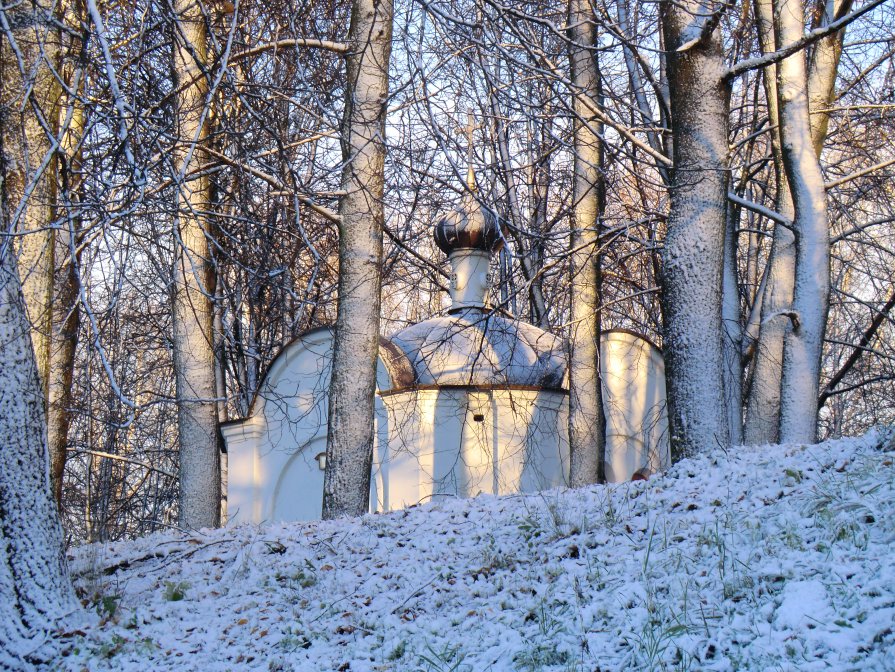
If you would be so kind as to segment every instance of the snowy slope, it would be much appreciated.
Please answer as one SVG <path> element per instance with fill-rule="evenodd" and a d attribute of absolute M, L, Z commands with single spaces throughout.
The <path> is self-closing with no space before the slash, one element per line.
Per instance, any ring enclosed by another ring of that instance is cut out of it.
<path fill-rule="evenodd" d="M 687 460 L 652 481 L 536 495 L 440 502 L 397 513 L 334 522 L 227 529 L 200 535 L 162 534 L 134 542 L 76 549 L 71 564 L 83 595 L 94 600 L 90 618 L 47 644 L 58 652 L 49 670 L 353 670 L 601 670 L 895 670 L 895 453 L 892 435 L 873 434 L 809 447 L 758 447 Z"/>

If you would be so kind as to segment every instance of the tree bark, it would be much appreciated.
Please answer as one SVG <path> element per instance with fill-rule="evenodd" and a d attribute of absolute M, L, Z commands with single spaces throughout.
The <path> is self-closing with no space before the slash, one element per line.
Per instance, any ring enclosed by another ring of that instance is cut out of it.
<path fill-rule="evenodd" d="M 781 392 L 780 441 L 812 443 L 816 440 L 818 401 L 821 357 L 829 298 L 830 275 L 830 246 L 824 180 L 812 138 L 808 94 L 808 77 L 805 52 L 799 52 L 780 62 L 777 75 L 783 160 L 793 199 L 796 261 L 792 307 L 799 321 L 785 340 Z M 774 5 L 774 24 L 776 40 L 780 48 L 786 48 L 804 36 L 804 9 L 801 0 L 781 0 Z"/>
<path fill-rule="evenodd" d="M 603 175 L 603 150 L 593 111 L 600 102 L 600 75 L 595 53 L 596 35 L 592 9 L 588 0 L 569 0 L 569 55 L 573 85 L 574 127 L 574 168 L 572 230 L 570 239 L 571 323 L 569 342 L 569 404 L 570 484 L 574 487 L 595 483 L 603 478 L 604 450 L 604 421 L 600 367 L 601 297 L 599 239 L 599 223 L 605 201 L 605 187 Z"/>
<path fill-rule="evenodd" d="M 215 275 L 203 219 L 210 206 L 210 190 L 207 176 L 200 175 L 184 181 L 191 165 L 204 160 L 202 148 L 207 136 L 208 83 L 204 71 L 207 54 L 207 29 L 199 0 L 177 0 L 173 6 L 179 33 L 175 39 L 173 60 L 176 85 L 185 87 L 177 100 L 176 118 L 178 143 L 175 149 L 175 166 L 179 172 L 176 216 L 174 224 L 175 254 L 174 283 L 172 290 L 173 342 L 180 450 L 180 497 L 179 524 L 186 528 L 213 527 L 219 525 L 221 502 L 220 479 L 220 452 L 218 443 L 212 298 L 215 286 Z"/>
<path fill-rule="evenodd" d="M 68 576 L 63 547 L 62 529 L 49 486 L 43 394 L 35 362 L 23 298 L 10 238 L 5 235 L 7 225 L 6 200 L 2 198 L 0 225 L 4 234 L 0 236 L 0 344 L 0 456 L 0 667 L 23 670 L 36 659 L 35 650 L 58 620 L 77 609 L 77 603 Z M 0 165 L 0 193 L 3 193 L 5 165 Z M 5 148 L 0 142 L 0 157 Z"/>
<path fill-rule="evenodd" d="M 779 421 L 784 339 L 792 323 L 787 315 L 792 304 L 795 263 L 795 241 L 792 229 L 776 224 L 774 231 L 771 253 L 768 259 L 768 277 L 762 302 L 761 318 L 752 374 L 752 382 L 748 398 L 744 439 L 747 444 L 771 444 L 779 441 Z M 775 210 L 791 220 L 793 216 L 792 199 L 783 165 L 777 85 L 777 66 L 773 63 L 764 69 L 764 84 L 771 130 L 771 147 L 774 160 L 776 188 Z M 763 53 L 773 53 L 777 47 L 773 26 L 773 8 L 771 0 L 756 0 L 755 5 L 757 32 Z"/>
<path fill-rule="evenodd" d="M 662 274 L 666 364 L 672 458 L 677 459 L 729 443 L 727 419 L 724 412 L 722 375 L 722 265 L 726 214 L 729 92 L 722 78 L 725 72 L 719 29 L 707 23 L 715 16 L 715 4 L 690 0 L 683 2 L 662 2 L 661 11 L 671 97 L 673 150 L 670 211 L 664 251 Z"/>
<path fill-rule="evenodd" d="M 81 225 L 79 207 L 82 180 L 81 145 L 85 122 L 84 111 L 76 95 L 61 92 L 57 123 L 60 145 L 57 155 L 57 195 L 53 219 L 59 224 L 53 231 L 54 261 L 53 292 L 47 384 L 47 415 L 51 486 L 58 505 L 62 507 L 64 471 L 67 458 L 68 436 L 72 418 L 71 409 L 73 401 L 72 387 L 80 318 L 79 295 L 80 288 L 78 242 Z M 87 36 L 82 34 L 80 38 L 61 39 L 58 69 L 67 87 L 78 93 L 81 89 Z M 64 2 L 60 9 L 61 19 L 74 34 L 78 30 L 86 13 L 80 2 Z"/>
<path fill-rule="evenodd" d="M 737 231 L 739 219 L 739 209 L 728 203 L 724 244 L 722 293 L 723 297 L 722 313 L 723 335 L 722 342 L 724 403 L 727 416 L 730 445 L 739 445 L 743 443 L 742 349 L 743 333 L 741 318 L 740 300 L 737 279 Z"/>
<path fill-rule="evenodd" d="M 836 79 L 846 30 L 842 29 L 819 40 L 811 49 L 808 79 L 808 90 L 812 144 L 816 155 L 820 157 L 827 137 L 830 115 L 828 109 L 834 99 Z M 836 17 L 844 15 L 850 11 L 854 0 L 827 0 L 824 4 L 824 14 L 821 21 L 822 25 L 828 25 L 834 21 Z"/>
<path fill-rule="evenodd" d="M 71 149 L 67 112 L 71 103 L 58 78 L 71 85 L 73 51 L 80 48 L 80 41 L 52 24 L 53 19 L 67 24 L 74 32 L 79 24 L 71 19 L 78 12 L 70 2 L 55 7 L 39 2 L 33 10 L 34 19 L 30 27 L 14 29 L 12 33 L 26 69 L 24 73 L 13 67 L 7 43 L 2 46 L 4 106 L 8 107 L 15 96 L 27 91 L 22 113 L 16 123 L 9 124 L 12 115 L 5 115 L 4 132 L 9 147 L 16 146 L 16 160 L 8 174 L 7 197 L 15 228 L 24 235 L 19 240 L 19 268 L 26 307 L 32 326 L 32 339 L 42 388 L 47 399 L 48 442 L 52 490 L 60 507 L 62 500 L 62 481 L 66 455 L 71 399 L 71 384 L 78 325 L 76 268 L 65 261 L 69 256 L 71 226 L 59 224 L 64 209 L 60 192 L 67 151 Z M 69 120 L 74 128 L 80 117 Z"/>
<path fill-rule="evenodd" d="M 767 288 L 763 304 L 760 334 L 757 343 L 752 385 L 747 403 L 746 443 L 754 444 L 775 443 L 779 438 L 784 351 L 784 342 L 792 331 L 792 322 L 786 314 L 792 309 L 796 266 L 795 236 L 790 229 L 778 224 L 775 228 Z M 829 113 L 825 111 L 832 102 L 845 29 L 821 39 L 813 46 L 807 84 L 811 142 L 815 155 L 820 157 L 827 135 Z M 777 65 L 770 65 L 765 70 L 765 88 L 772 131 L 772 147 L 775 163 L 777 189 L 776 210 L 790 219 L 794 218 L 793 201 L 784 165 L 777 87 Z M 779 44 L 774 32 L 774 8 L 772 0 L 758 0 L 755 5 L 757 26 L 763 54 L 776 51 Z M 850 10 L 851 0 L 837 0 L 827 3 L 822 23 L 830 23 L 835 17 Z"/>
<path fill-rule="evenodd" d="M 384 217 L 383 203 L 385 146 L 384 142 L 393 15 L 392 0 L 354 0 L 348 39 L 346 100 L 341 140 L 344 164 L 341 183 L 345 194 L 340 200 L 339 293 L 328 414 L 327 458 L 324 478 L 323 515 L 325 519 L 362 514 L 369 510 L 370 473 L 372 462 L 376 361 L 378 352 Z"/>
<path fill-rule="evenodd" d="M 16 158 L 8 165 L 6 184 L 8 203 L 15 230 L 23 234 L 18 240 L 18 267 L 42 389 L 46 389 L 49 360 L 54 253 L 51 225 L 53 205 L 55 201 L 55 155 L 53 149 L 53 136 L 57 127 L 58 102 L 60 88 L 50 65 L 55 65 L 57 57 L 57 32 L 52 26 L 53 3 L 40 0 L 32 5 L 30 20 L 18 18 L 24 27 L 11 27 L 24 71 L 19 69 L 8 45 L 4 39 L 2 86 L 5 91 L 3 106 L 10 108 L 3 114 L 7 148 Z"/>

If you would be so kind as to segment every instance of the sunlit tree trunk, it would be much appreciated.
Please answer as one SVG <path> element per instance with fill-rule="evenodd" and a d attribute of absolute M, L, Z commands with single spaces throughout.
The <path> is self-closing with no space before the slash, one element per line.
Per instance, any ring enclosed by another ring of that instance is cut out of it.
<path fill-rule="evenodd" d="M 173 6 L 176 18 L 176 31 L 173 62 L 176 85 L 183 87 L 177 98 L 176 116 L 178 141 L 175 151 L 175 167 L 179 172 L 176 219 L 174 229 L 175 251 L 174 285 L 172 289 L 173 315 L 173 348 L 176 382 L 180 452 L 180 525 L 189 528 L 213 527 L 219 524 L 221 503 L 220 480 L 220 455 L 217 437 L 217 418 L 212 298 L 214 294 L 215 276 L 203 219 L 210 206 L 210 190 L 207 176 L 187 177 L 191 167 L 204 160 L 202 147 L 206 139 L 208 124 L 208 83 L 203 70 L 207 56 L 207 30 L 199 0 L 177 0 Z"/>
<path fill-rule="evenodd" d="M 719 27 L 710 23 L 717 16 L 715 3 L 692 1 L 661 3 L 672 113 L 673 159 L 669 221 L 663 256 L 663 300 L 665 320 L 665 349 L 672 455 L 675 459 L 728 444 L 729 438 L 722 383 L 722 261 L 726 219 L 729 93 L 723 80 L 724 66 Z"/>
<path fill-rule="evenodd" d="M 55 154 L 53 150 L 59 87 L 53 71 L 57 52 L 57 31 L 52 25 L 53 3 L 41 0 L 15 13 L 6 14 L 9 31 L 0 44 L 2 101 L 0 105 L 5 145 L 9 154 L 5 187 L 12 226 L 21 236 L 16 239 L 21 286 L 32 331 L 31 336 L 42 387 L 45 389 L 49 362 L 54 253 L 51 225 L 53 205 L 55 201 Z"/>
<path fill-rule="evenodd" d="M 368 509 L 372 458 L 376 362 L 379 334 L 384 215 L 383 205 L 385 148 L 384 141 L 393 15 L 391 0 L 353 0 L 347 60 L 347 82 L 341 143 L 344 163 L 341 185 L 346 194 L 340 199 L 339 295 L 329 402 L 327 457 L 324 477 L 323 518 L 364 514 Z"/>
<path fill-rule="evenodd" d="M 69 96 L 61 82 L 77 90 L 80 86 L 80 74 L 76 75 L 84 38 L 78 35 L 84 10 L 77 2 L 64 2 L 57 6 L 41 3 L 34 6 L 33 15 L 44 17 L 23 29 L 11 31 L 15 46 L 8 36 L 2 48 L 4 100 L 17 88 L 28 93 L 12 135 L 9 123 L 13 115 L 4 115 L 6 140 L 16 137 L 17 156 L 7 184 L 10 212 L 19 231 L 27 234 L 19 239 L 19 268 L 28 314 L 32 324 L 32 337 L 41 384 L 46 396 L 51 485 L 57 502 L 61 506 L 63 474 L 67 451 L 74 358 L 78 327 L 78 284 L 76 264 L 72 263 L 73 240 L 78 228 L 77 214 L 69 211 L 72 198 L 79 188 L 76 149 L 82 131 L 83 115 L 75 96 Z M 13 65 L 16 59 L 11 57 L 16 50 L 23 58 L 24 73 Z"/>
<path fill-rule="evenodd" d="M 803 50 L 783 60 L 778 67 L 778 93 L 783 161 L 793 200 L 796 260 L 793 299 L 794 327 L 785 340 L 781 391 L 780 438 L 783 442 L 812 442 L 816 440 L 817 408 L 822 348 L 829 299 L 830 246 L 824 180 L 811 134 L 806 57 Z M 779 0 L 774 6 L 774 28 L 778 46 L 785 48 L 804 36 L 804 10 L 801 0 Z"/>
<path fill-rule="evenodd" d="M 571 301 L 569 351 L 569 407 L 570 485 L 579 486 L 597 482 L 602 476 L 604 457 L 604 424 L 600 367 L 601 296 L 600 285 L 599 222 L 604 203 L 603 152 L 593 109 L 600 103 L 600 75 L 595 53 L 596 35 L 591 6 L 587 0 L 569 0 L 569 56 L 572 76 L 574 112 L 574 150 L 573 222 L 570 244 Z"/>
<path fill-rule="evenodd" d="M 755 345 L 752 379 L 747 405 L 744 439 L 747 444 L 777 443 L 779 436 L 780 397 L 783 363 L 783 347 L 786 334 L 791 328 L 790 311 L 792 300 L 795 259 L 795 242 L 791 228 L 775 224 L 771 253 L 767 262 L 770 266 L 764 294 L 762 298 L 759 337 Z M 791 221 L 793 215 L 791 195 L 783 165 L 777 85 L 777 64 L 771 64 L 764 69 L 764 85 L 768 109 L 772 154 L 774 161 L 776 189 L 775 210 Z M 773 9 L 771 0 L 756 0 L 755 7 L 757 30 L 762 51 L 769 54 L 777 49 L 773 27 Z"/>
<path fill-rule="evenodd" d="M 756 346 L 751 390 L 747 403 L 746 442 L 754 444 L 773 443 L 779 440 L 781 397 L 785 338 L 792 332 L 793 296 L 796 268 L 796 252 L 795 237 L 791 229 L 778 224 L 775 229 L 767 288 L 763 298 L 760 334 Z M 813 45 L 807 84 L 811 139 L 814 152 L 819 158 L 826 139 L 829 119 L 828 107 L 832 102 L 845 29 L 823 38 Z M 777 86 L 777 66 L 773 64 L 765 68 L 765 88 L 771 128 L 777 187 L 776 210 L 790 220 L 794 217 L 793 199 L 784 166 Z M 774 33 L 774 8 L 771 0 L 757 0 L 756 5 L 756 20 L 762 51 L 768 53 L 775 51 L 778 43 Z M 853 2 L 849 0 L 826 3 L 821 23 L 826 24 L 849 10 Z"/>
<path fill-rule="evenodd" d="M 835 84 L 840 61 L 845 33 L 845 28 L 823 38 L 813 45 L 810 54 L 808 81 L 808 90 L 812 144 L 816 155 L 820 157 L 827 137 L 830 117 L 829 109 L 835 97 Z M 827 0 L 823 5 L 823 15 L 820 21 L 821 25 L 828 25 L 836 18 L 850 11 L 853 4 L 853 0 Z"/>
<path fill-rule="evenodd" d="M 61 508 L 63 480 L 68 448 L 68 436 L 72 418 L 71 409 L 73 401 L 72 387 L 80 321 L 79 298 L 80 281 L 79 272 L 78 236 L 81 228 L 79 208 L 82 178 L 81 147 L 85 118 L 82 105 L 77 96 L 63 92 L 60 86 L 60 102 L 58 114 L 58 134 L 60 141 L 57 162 L 57 196 L 53 216 L 58 225 L 53 231 L 54 269 L 47 385 L 47 401 L 48 445 L 50 458 L 50 477 L 52 489 L 57 502 Z M 77 94 L 82 89 L 84 53 L 87 36 L 83 35 L 62 40 L 58 70 L 67 86 Z M 66 2 L 60 7 L 61 19 L 76 36 L 85 12 L 80 2 Z"/>

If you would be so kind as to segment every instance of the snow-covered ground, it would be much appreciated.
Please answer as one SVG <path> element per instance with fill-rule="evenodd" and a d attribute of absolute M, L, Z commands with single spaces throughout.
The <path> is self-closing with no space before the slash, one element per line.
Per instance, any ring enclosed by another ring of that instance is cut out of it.
<path fill-rule="evenodd" d="M 746 448 L 685 461 L 652 481 L 512 497 L 441 501 L 401 512 L 340 521 L 216 530 L 203 534 L 159 534 L 139 541 L 75 549 L 71 562 L 79 589 L 91 605 L 91 618 L 56 637 L 57 656 L 49 670 L 272 670 L 319 671 L 652 670 L 895 670 L 895 451 L 891 434 L 878 433 L 812 446 Z"/>

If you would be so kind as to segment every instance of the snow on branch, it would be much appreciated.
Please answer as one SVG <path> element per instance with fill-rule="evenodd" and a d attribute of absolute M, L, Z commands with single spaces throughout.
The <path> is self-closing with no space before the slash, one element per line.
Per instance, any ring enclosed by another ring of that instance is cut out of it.
<path fill-rule="evenodd" d="M 772 209 L 744 198 L 730 190 L 727 195 L 728 200 L 734 203 L 763 216 L 792 230 L 793 223 L 790 219 Z"/>
<path fill-rule="evenodd" d="M 776 311 L 766 317 L 761 321 L 761 325 L 763 326 L 775 318 L 781 316 L 789 318 L 792 324 L 794 330 L 798 330 L 801 325 L 800 315 L 798 311 L 790 309 L 786 309 L 782 310 Z"/>
<path fill-rule="evenodd" d="M 233 62 L 254 56 L 267 51 L 284 48 L 295 47 L 318 48 L 340 54 L 346 54 L 348 51 L 348 45 L 344 43 L 327 40 L 311 39 L 283 39 L 275 42 L 265 43 L 235 54 L 230 56 L 229 61 Z"/>
<path fill-rule="evenodd" d="M 129 115 L 124 97 L 119 86 L 111 53 L 111 48 L 108 42 L 106 30 L 100 11 L 96 4 L 95 0 L 87 0 L 88 11 L 96 29 L 95 38 L 99 43 L 103 57 L 103 64 L 112 95 L 114 105 L 119 117 L 118 138 L 128 164 L 136 173 L 136 163 L 132 151 L 128 144 L 128 137 L 129 133 L 126 121 Z"/>
<path fill-rule="evenodd" d="M 699 34 L 694 38 L 687 41 L 676 49 L 676 53 L 683 53 L 688 51 L 701 44 L 705 44 L 709 39 L 712 33 L 718 25 L 724 13 L 728 7 L 733 6 L 729 3 L 724 3 L 720 8 L 708 16 L 699 30 Z"/>

